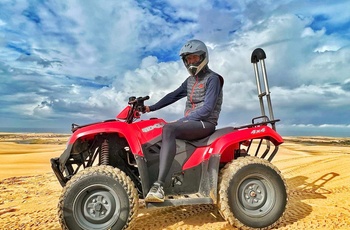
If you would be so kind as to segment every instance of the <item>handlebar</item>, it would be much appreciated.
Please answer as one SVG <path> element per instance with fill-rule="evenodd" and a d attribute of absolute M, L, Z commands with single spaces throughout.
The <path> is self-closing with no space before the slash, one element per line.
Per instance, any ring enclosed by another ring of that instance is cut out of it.
<path fill-rule="evenodd" d="M 151 97 L 147 96 L 143 97 L 139 97 L 137 98 L 133 96 L 134 97 L 130 97 L 129 100 L 128 104 L 133 104 L 137 103 L 135 104 L 143 103 L 144 101 L 149 99 Z"/>
<path fill-rule="evenodd" d="M 134 119 L 135 118 L 139 118 L 140 116 L 140 112 L 145 112 L 145 110 L 144 101 L 148 100 L 150 97 L 148 96 L 135 98 L 137 97 L 133 96 L 131 97 L 129 97 L 129 101 L 128 103 L 131 107 L 131 108 L 128 114 L 127 119 L 126 118 L 127 123 L 132 123 Z"/>

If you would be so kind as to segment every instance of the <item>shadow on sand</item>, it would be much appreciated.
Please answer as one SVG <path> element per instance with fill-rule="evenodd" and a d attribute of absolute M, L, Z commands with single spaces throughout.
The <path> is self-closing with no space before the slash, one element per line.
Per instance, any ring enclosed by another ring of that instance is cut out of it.
<path fill-rule="evenodd" d="M 324 188 L 325 184 L 339 175 L 339 174 L 332 172 L 331 173 L 327 173 L 310 183 L 307 182 L 308 177 L 304 176 L 297 176 L 286 180 L 289 188 L 289 199 L 287 209 L 284 217 L 284 221 L 278 226 L 280 227 L 290 225 L 295 222 L 308 216 L 312 211 L 312 207 L 309 205 L 303 202 L 303 200 L 312 199 L 326 199 L 326 196 L 323 195 L 332 193 Z"/>

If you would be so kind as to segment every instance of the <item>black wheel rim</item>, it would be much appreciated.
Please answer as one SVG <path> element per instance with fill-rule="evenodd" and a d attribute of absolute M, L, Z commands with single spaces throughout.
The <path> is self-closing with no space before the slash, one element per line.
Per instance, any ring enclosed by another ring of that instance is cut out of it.
<path fill-rule="evenodd" d="M 73 214 L 76 221 L 81 228 L 86 229 L 98 229 L 107 228 L 113 226 L 118 219 L 120 212 L 120 208 L 121 206 L 119 197 L 117 193 L 109 187 L 105 185 L 99 184 L 95 184 L 97 185 L 92 185 L 85 188 L 79 193 L 73 203 Z"/>
<path fill-rule="evenodd" d="M 260 175 L 250 175 L 242 180 L 239 186 L 237 191 L 238 203 L 238 207 L 247 215 L 253 217 L 260 217 L 264 216 L 269 213 L 275 204 L 275 199 L 276 193 L 272 183 L 268 179 L 263 177 Z"/>

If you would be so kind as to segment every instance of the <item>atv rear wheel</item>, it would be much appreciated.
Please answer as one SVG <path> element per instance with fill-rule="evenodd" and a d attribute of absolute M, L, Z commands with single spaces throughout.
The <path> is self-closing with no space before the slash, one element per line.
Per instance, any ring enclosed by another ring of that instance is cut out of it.
<path fill-rule="evenodd" d="M 64 188 L 59 200 L 58 209 L 59 219 L 62 229 L 123 229 L 128 226 L 137 212 L 138 206 L 138 195 L 133 183 L 129 177 L 125 173 L 118 169 L 110 166 L 93 166 L 79 172 L 68 182 Z"/>
<path fill-rule="evenodd" d="M 244 157 L 234 160 L 222 169 L 219 182 L 218 207 L 223 218 L 231 224 L 241 229 L 260 228 L 268 229 L 274 226 L 281 220 L 287 205 L 287 187 L 284 179 L 278 169 L 266 160 L 255 157 Z"/>

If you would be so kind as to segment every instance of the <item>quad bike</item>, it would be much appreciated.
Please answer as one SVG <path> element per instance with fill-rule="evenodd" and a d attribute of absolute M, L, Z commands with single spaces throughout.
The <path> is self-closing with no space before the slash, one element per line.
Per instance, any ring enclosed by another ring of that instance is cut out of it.
<path fill-rule="evenodd" d="M 146 203 L 145 208 L 202 204 L 211 204 L 216 205 L 222 217 L 232 225 L 242 229 L 263 228 L 273 228 L 281 219 L 287 206 L 287 186 L 279 170 L 270 163 L 283 140 L 276 130 L 275 125 L 279 120 L 274 120 L 264 61 L 266 57 L 265 52 L 259 48 L 252 53 L 251 61 L 254 67 L 261 112 L 261 116 L 253 118 L 250 124 L 239 127 L 229 127 L 217 129 L 213 134 L 203 139 L 194 141 L 176 140 L 177 152 L 164 186 L 166 197 L 164 203 Z M 158 174 L 162 127 L 166 124 L 166 120 L 155 118 L 138 121 L 144 109 L 144 103 L 149 97 L 131 97 L 125 109 L 114 119 L 81 126 L 72 123 L 72 134 L 65 150 L 60 157 L 51 159 L 51 166 L 58 180 L 63 187 L 58 206 L 59 221 L 63 229 L 125 229 L 132 226 L 138 210 L 139 200 L 145 197 Z M 263 73 L 264 87 L 261 88 L 259 72 Z M 265 115 L 265 104 L 268 104 L 269 116 Z M 260 60 L 262 71 L 257 67 Z"/>

